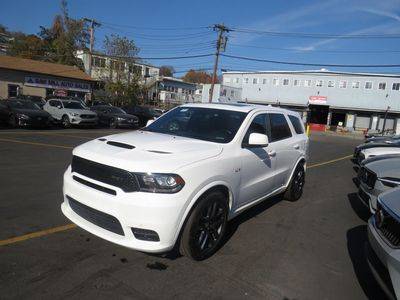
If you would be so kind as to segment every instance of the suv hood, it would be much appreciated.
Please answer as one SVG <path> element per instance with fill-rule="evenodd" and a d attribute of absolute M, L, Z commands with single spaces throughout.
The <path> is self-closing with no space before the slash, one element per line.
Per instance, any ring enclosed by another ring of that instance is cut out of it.
<path fill-rule="evenodd" d="M 81 115 L 81 114 L 96 115 L 96 113 L 90 110 L 80 109 L 70 109 L 64 108 L 64 111 L 68 113 L 77 113 Z"/>
<path fill-rule="evenodd" d="M 400 158 L 388 158 L 390 159 L 386 159 L 373 162 L 366 165 L 367 168 L 375 173 L 379 177 L 389 177 L 400 178 Z"/>
<path fill-rule="evenodd" d="M 379 200 L 395 214 L 399 217 L 400 217 L 400 203 L 399 199 L 400 195 L 400 188 L 395 188 L 390 190 L 379 195 Z"/>
<path fill-rule="evenodd" d="M 223 151 L 223 146 L 220 144 L 193 139 L 182 137 L 156 133 L 141 130 L 138 131 L 113 135 L 91 141 L 79 146 L 73 150 L 73 154 L 89 160 L 123 169 L 134 172 L 149 172 L 158 173 L 173 172 L 180 168 L 202 160 L 217 156 Z M 107 143 L 110 142 L 118 143 L 113 145 Z M 128 148 L 134 146 L 133 150 Z"/>

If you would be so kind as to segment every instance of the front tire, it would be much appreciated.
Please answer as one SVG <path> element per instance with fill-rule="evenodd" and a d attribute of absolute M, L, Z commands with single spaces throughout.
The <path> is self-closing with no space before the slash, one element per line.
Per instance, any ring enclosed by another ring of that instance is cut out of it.
<path fill-rule="evenodd" d="M 221 244 L 227 226 L 228 206 L 228 202 L 225 195 L 220 191 L 216 190 L 207 194 L 201 198 L 192 212 L 189 217 L 184 228 L 180 242 L 180 253 L 192 259 L 199 261 L 208 258 L 218 250 Z"/>
<path fill-rule="evenodd" d="M 296 201 L 301 198 L 302 195 L 305 182 L 305 172 L 304 165 L 300 164 L 296 167 L 295 172 L 294 172 L 289 185 L 284 195 L 284 199 L 291 201 Z"/>
<path fill-rule="evenodd" d="M 117 123 L 116 119 L 112 118 L 110 120 L 110 125 L 109 123 L 110 128 L 115 129 L 118 127 L 117 124 Z"/>
<path fill-rule="evenodd" d="M 66 115 L 65 114 L 62 118 L 62 126 L 65 128 L 70 128 L 71 126 L 70 120 L 68 116 Z"/>

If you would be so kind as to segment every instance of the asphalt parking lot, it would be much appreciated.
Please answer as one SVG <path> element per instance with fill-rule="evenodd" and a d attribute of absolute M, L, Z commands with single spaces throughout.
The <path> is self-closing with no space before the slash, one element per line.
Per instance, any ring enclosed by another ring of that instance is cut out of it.
<path fill-rule="evenodd" d="M 123 248 L 100 239 L 78 228 L 71 226 L 60 210 L 62 195 L 62 175 L 70 160 L 73 147 L 90 139 L 116 132 L 121 130 L 71 129 L 42 131 L 30 130 L 0 130 L 0 299 L 47 299 L 62 298 L 75 299 L 206 298 L 319 299 L 384 299 L 383 295 L 369 271 L 363 256 L 363 246 L 366 239 L 366 222 L 369 215 L 356 196 L 357 189 L 352 180 L 356 176 L 349 156 L 360 141 L 340 137 L 326 136 L 313 136 L 311 140 L 311 152 L 304 195 L 298 202 L 292 203 L 275 198 L 254 207 L 232 221 L 225 244 L 214 256 L 203 262 L 194 262 L 184 257 L 167 257 L 153 256 Z"/>

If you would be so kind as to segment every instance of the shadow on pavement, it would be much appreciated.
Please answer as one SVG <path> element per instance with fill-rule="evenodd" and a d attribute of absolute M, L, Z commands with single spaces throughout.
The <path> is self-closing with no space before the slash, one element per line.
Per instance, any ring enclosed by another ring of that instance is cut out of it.
<path fill-rule="evenodd" d="M 352 262 L 354 271 L 356 275 L 358 281 L 360 285 L 368 299 L 387 299 L 386 296 L 376 281 L 371 272 L 368 265 L 365 254 L 364 250 L 364 246 L 368 239 L 367 236 L 367 225 L 361 225 L 350 229 L 347 232 L 347 244 L 348 252 Z"/>
<path fill-rule="evenodd" d="M 353 209 L 359 218 L 365 222 L 368 222 L 369 217 L 370 219 L 371 214 L 368 208 L 363 204 L 359 198 L 358 199 L 357 193 L 351 193 L 347 195 L 349 201 Z"/>

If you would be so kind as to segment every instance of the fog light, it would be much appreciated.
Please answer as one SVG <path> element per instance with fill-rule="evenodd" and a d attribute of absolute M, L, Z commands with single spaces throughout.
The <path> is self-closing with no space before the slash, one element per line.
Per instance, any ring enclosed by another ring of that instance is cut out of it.
<path fill-rule="evenodd" d="M 145 229 L 137 228 L 131 228 L 132 231 L 136 239 L 141 240 L 148 241 L 152 241 L 157 242 L 160 240 L 158 234 L 154 231 Z"/>

